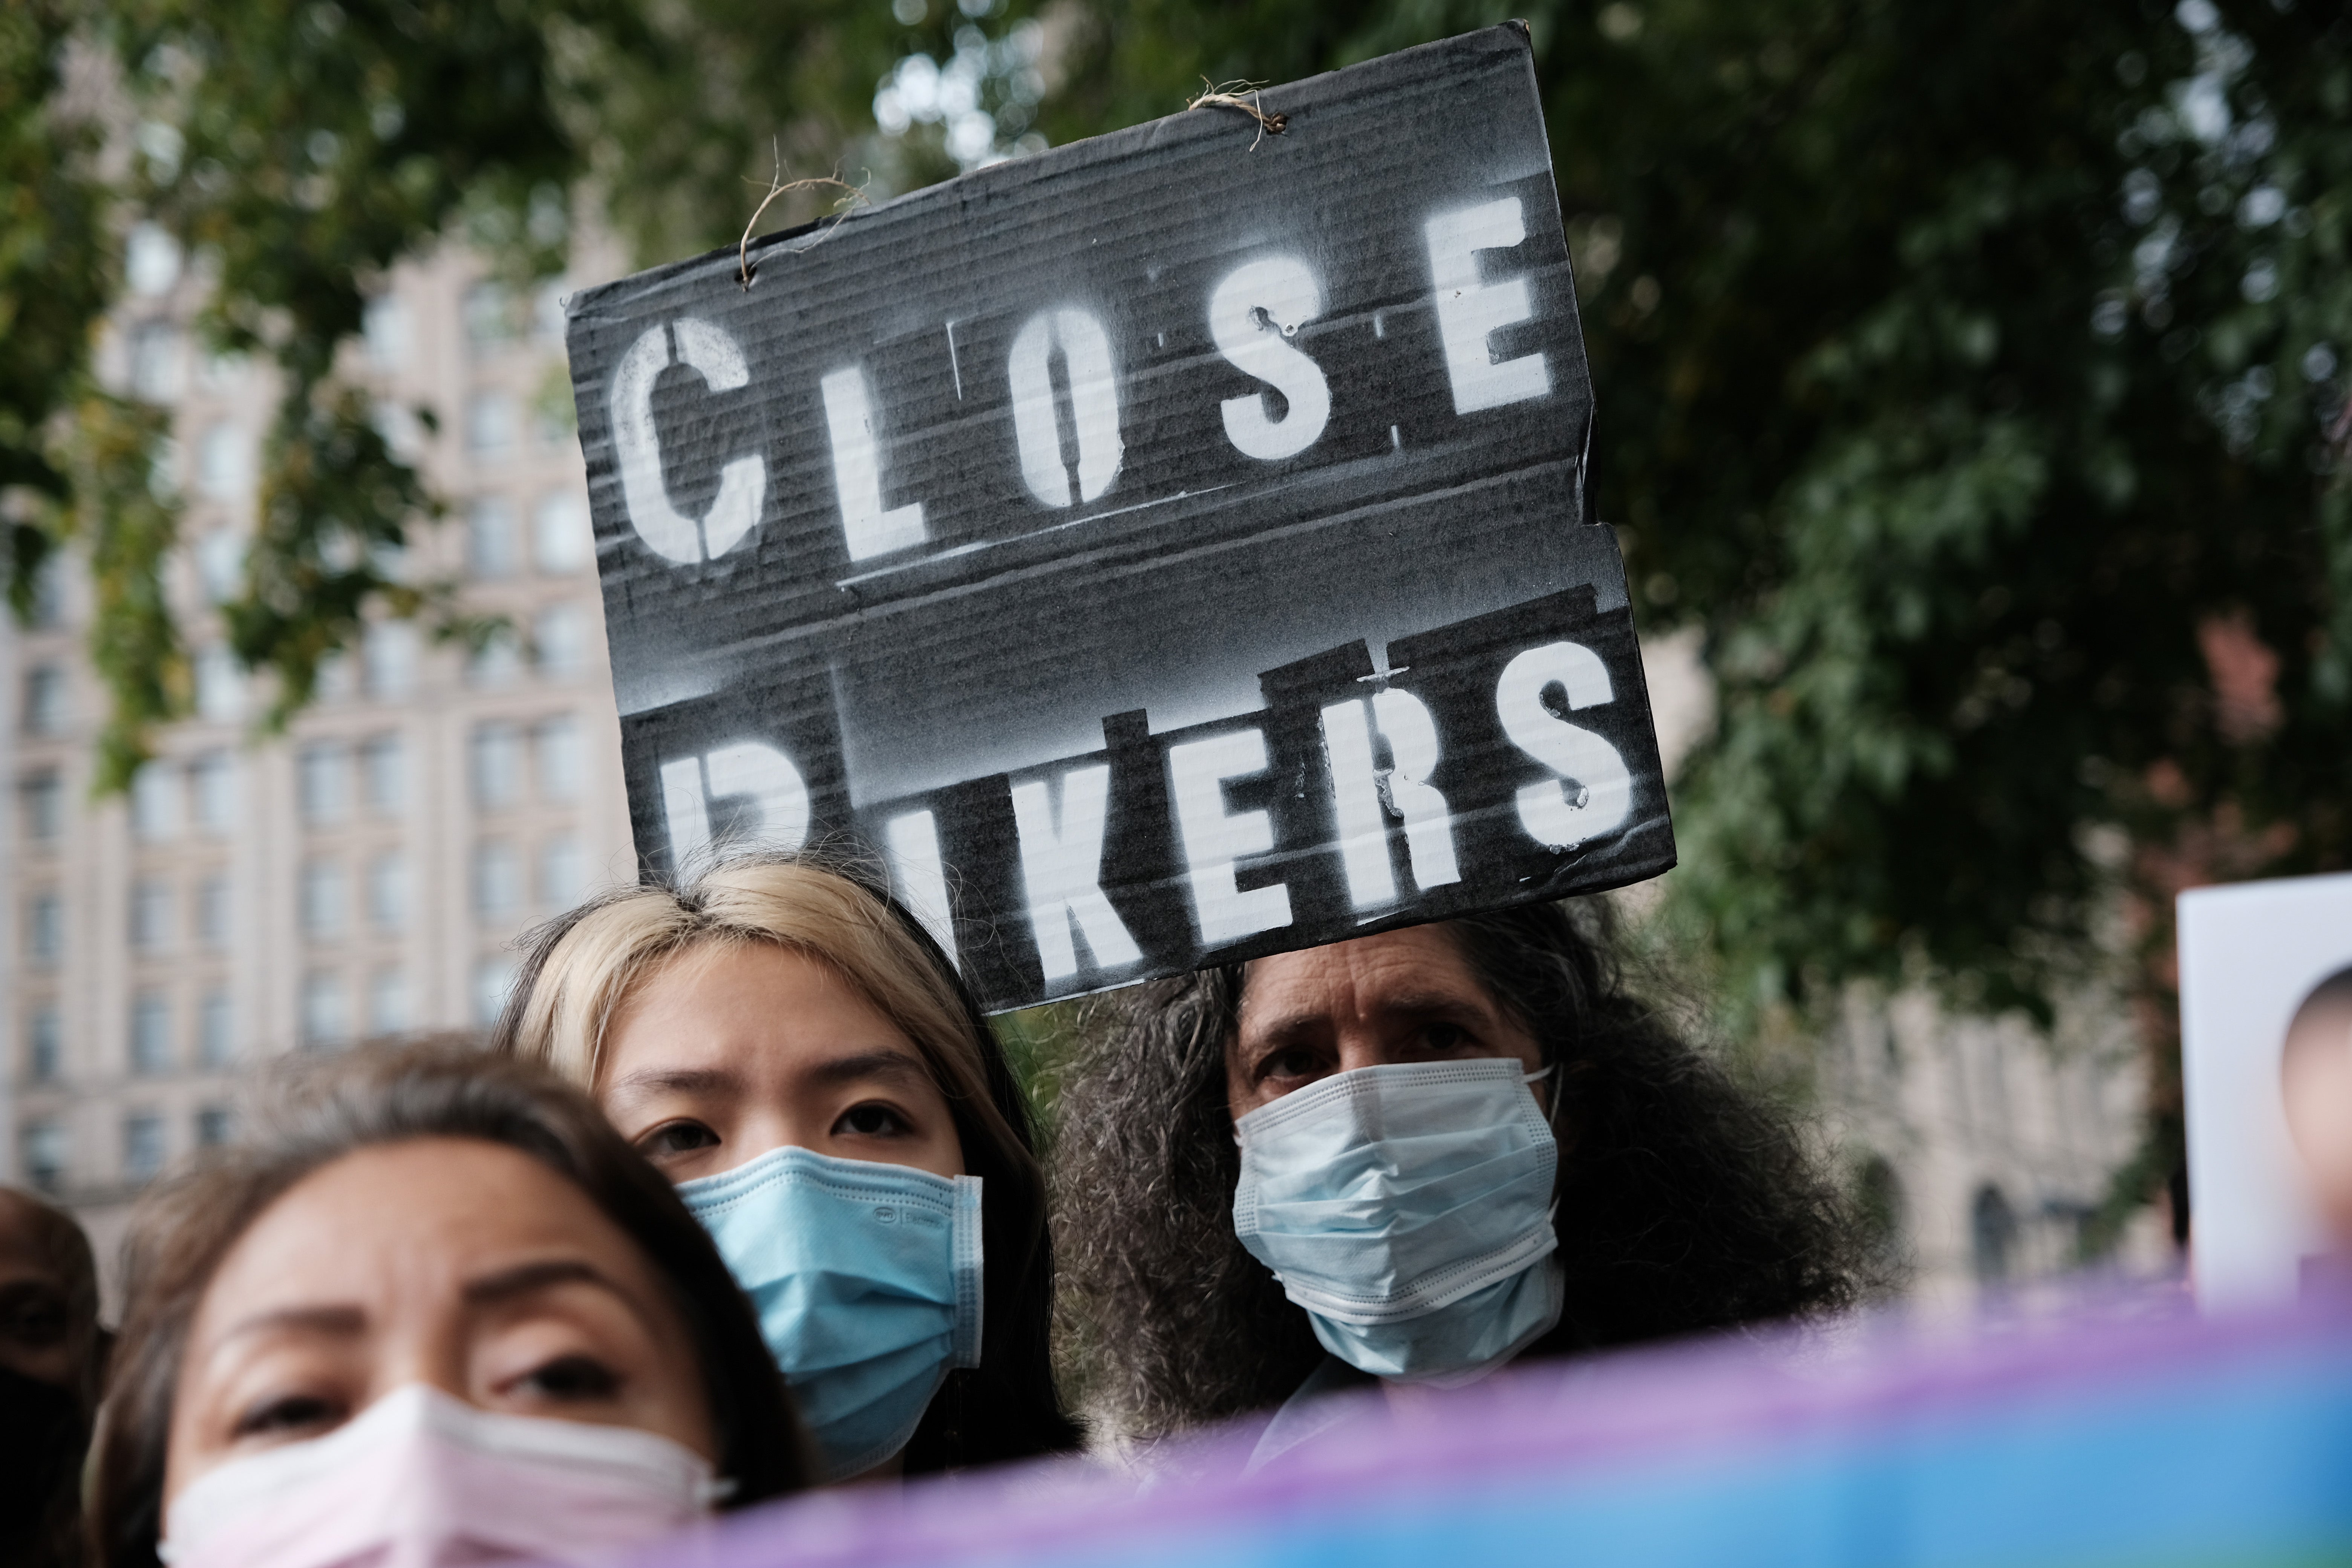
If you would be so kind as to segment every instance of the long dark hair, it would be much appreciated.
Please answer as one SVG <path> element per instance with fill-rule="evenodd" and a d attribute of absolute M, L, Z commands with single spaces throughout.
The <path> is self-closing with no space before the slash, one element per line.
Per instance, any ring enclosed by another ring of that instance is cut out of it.
<path fill-rule="evenodd" d="M 1535 904 L 1449 921 L 1443 926 L 1496 1000 L 1538 1040 L 1559 1093 L 1559 1259 L 1567 1275 L 1563 1320 L 1526 1354 L 1563 1354 L 1834 1310 L 1851 1303 L 1860 1288 L 1854 1229 L 1837 1188 L 1821 1174 L 1786 1117 L 1741 1089 L 1627 987 L 1597 910 Z M 1055 1177 L 1065 1284 L 1061 1322 L 1095 1411 L 1125 1437 L 1145 1439 L 1282 1402 L 1324 1358 L 1306 1314 L 1235 1238 L 1231 1207 L 1240 1168 L 1227 1096 L 1225 1053 L 1238 1022 L 1244 971 L 1235 964 L 1152 984 L 1105 1006 L 1060 1099 Z"/>
<path fill-rule="evenodd" d="M 948 1101 L 970 1173 L 982 1178 L 983 1310 L 981 1365 L 951 1372 L 903 1452 L 909 1474 L 1070 1451 L 1079 1439 L 1056 1394 L 1050 1352 L 1055 1272 L 1045 1183 L 1029 1103 L 974 995 L 919 921 L 893 897 L 877 868 L 845 855 L 806 851 L 740 853 L 720 858 L 682 879 L 610 889 L 527 936 L 520 975 L 493 1037 L 493 1048 L 551 1063 L 582 1087 L 593 1088 L 607 1025 L 631 989 L 667 959 L 707 942 L 768 942 L 826 963 L 910 1038 Z"/>
<path fill-rule="evenodd" d="M 93 1560 L 106 1568 L 156 1568 L 172 1406 L 191 1322 L 221 1261 L 271 1203 L 310 1173 L 357 1150 L 426 1138 L 470 1138 L 519 1150 L 572 1182 L 646 1255 L 681 1316 L 696 1356 L 717 1443 L 719 1473 L 735 1482 L 727 1507 L 742 1507 L 805 1488 L 814 1474 L 804 1436 L 751 1309 L 709 1237 L 665 1178 L 620 1138 L 586 1098 L 540 1068 L 442 1041 L 419 1045 L 364 1048 L 343 1058 L 287 1068 L 263 1100 L 252 1136 L 188 1174 L 152 1188 L 140 1201 L 126 1251 L 128 1301 L 100 1434 L 89 1514 Z"/>

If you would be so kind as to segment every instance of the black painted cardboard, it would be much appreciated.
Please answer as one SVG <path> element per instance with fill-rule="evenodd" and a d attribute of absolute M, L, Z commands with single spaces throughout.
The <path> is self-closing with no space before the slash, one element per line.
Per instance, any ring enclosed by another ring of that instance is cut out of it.
<path fill-rule="evenodd" d="M 1506 26 L 1263 92 L 1284 133 L 1210 107 L 988 169 L 752 247 L 748 288 L 732 250 L 657 268 L 577 296 L 568 327 L 636 842 L 647 872 L 673 871 L 730 843 L 856 842 L 887 858 L 898 894 L 929 923 L 992 1007 L 1003 1008 L 1434 918 L 1632 883 L 1674 864 L 1672 828 L 1619 553 L 1590 508 L 1591 384 L 1525 35 Z"/>

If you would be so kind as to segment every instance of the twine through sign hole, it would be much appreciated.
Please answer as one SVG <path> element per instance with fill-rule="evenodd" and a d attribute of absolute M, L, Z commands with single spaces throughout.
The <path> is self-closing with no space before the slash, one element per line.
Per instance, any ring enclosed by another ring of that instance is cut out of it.
<path fill-rule="evenodd" d="M 1202 92 L 1186 102 L 1186 110 L 1207 107 L 1233 109 L 1251 118 L 1258 125 L 1258 136 L 1253 140 L 1250 150 L 1254 151 L 1266 134 L 1280 135 L 1286 130 L 1287 116 L 1281 112 L 1267 113 L 1262 110 L 1259 89 L 1263 85 L 1240 79 L 1213 85 L 1204 77 Z"/>
<path fill-rule="evenodd" d="M 832 232 L 846 216 L 867 200 L 863 188 L 833 176 L 814 177 L 786 183 L 782 181 L 781 155 L 767 192 L 748 222 L 739 246 L 739 279 L 741 289 L 748 290 L 756 274 L 748 262 L 748 243 L 761 216 L 778 196 L 798 190 L 834 187 L 842 192 L 846 204 L 808 245 L 798 247 L 805 251 Z"/>

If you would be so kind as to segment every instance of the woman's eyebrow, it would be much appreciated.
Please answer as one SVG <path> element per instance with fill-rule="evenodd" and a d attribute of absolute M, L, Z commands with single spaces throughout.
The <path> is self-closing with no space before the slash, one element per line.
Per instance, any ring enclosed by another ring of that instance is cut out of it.
<path fill-rule="evenodd" d="M 903 1051 L 885 1048 L 852 1053 L 820 1062 L 805 1069 L 805 1077 L 818 1084 L 832 1085 L 868 1079 L 894 1079 L 918 1086 L 929 1085 L 932 1077 L 923 1062 Z"/>
<path fill-rule="evenodd" d="M 222 1333 L 220 1342 L 260 1333 L 289 1331 L 350 1338 L 365 1331 L 366 1318 L 363 1309 L 352 1303 L 280 1308 L 252 1314 L 240 1320 Z"/>
<path fill-rule="evenodd" d="M 499 1305 L 555 1286 L 578 1283 L 599 1288 L 618 1297 L 634 1310 L 639 1306 L 633 1293 L 592 1263 L 581 1258 L 551 1258 L 520 1264 L 467 1279 L 460 1293 L 468 1306 Z"/>
<path fill-rule="evenodd" d="M 719 1068 L 648 1068 L 625 1075 L 613 1082 L 608 1092 L 615 1103 L 633 1104 L 663 1093 L 702 1093 L 722 1095 L 739 1094 L 742 1089 L 740 1079 L 733 1073 Z"/>

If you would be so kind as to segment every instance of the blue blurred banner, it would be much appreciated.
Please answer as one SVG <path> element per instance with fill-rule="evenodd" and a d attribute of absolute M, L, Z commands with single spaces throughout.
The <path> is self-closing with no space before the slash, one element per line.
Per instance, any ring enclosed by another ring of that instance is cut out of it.
<path fill-rule="evenodd" d="M 1882 1325 L 1836 1347 L 1795 1341 L 1721 1344 L 1565 1365 L 1538 1365 L 1399 1411 L 1375 1392 L 1327 1436 L 1244 1476 L 1256 1427 L 1213 1436 L 1157 1458 L 1150 1482 L 1066 1462 L 887 1490 L 831 1492 L 779 1506 L 651 1560 L 733 1568 L 1100 1564 L 1418 1568 L 1442 1563 L 1642 1563 L 1647 1568 L 1861 1564 L 1958 1568 L 2352 1563 L 2352 1320 L 2337 1312 L 2205 1322 L 2168 1313 L 2158 1321 L 2112 1309 L 1935 1348 Z"/>

